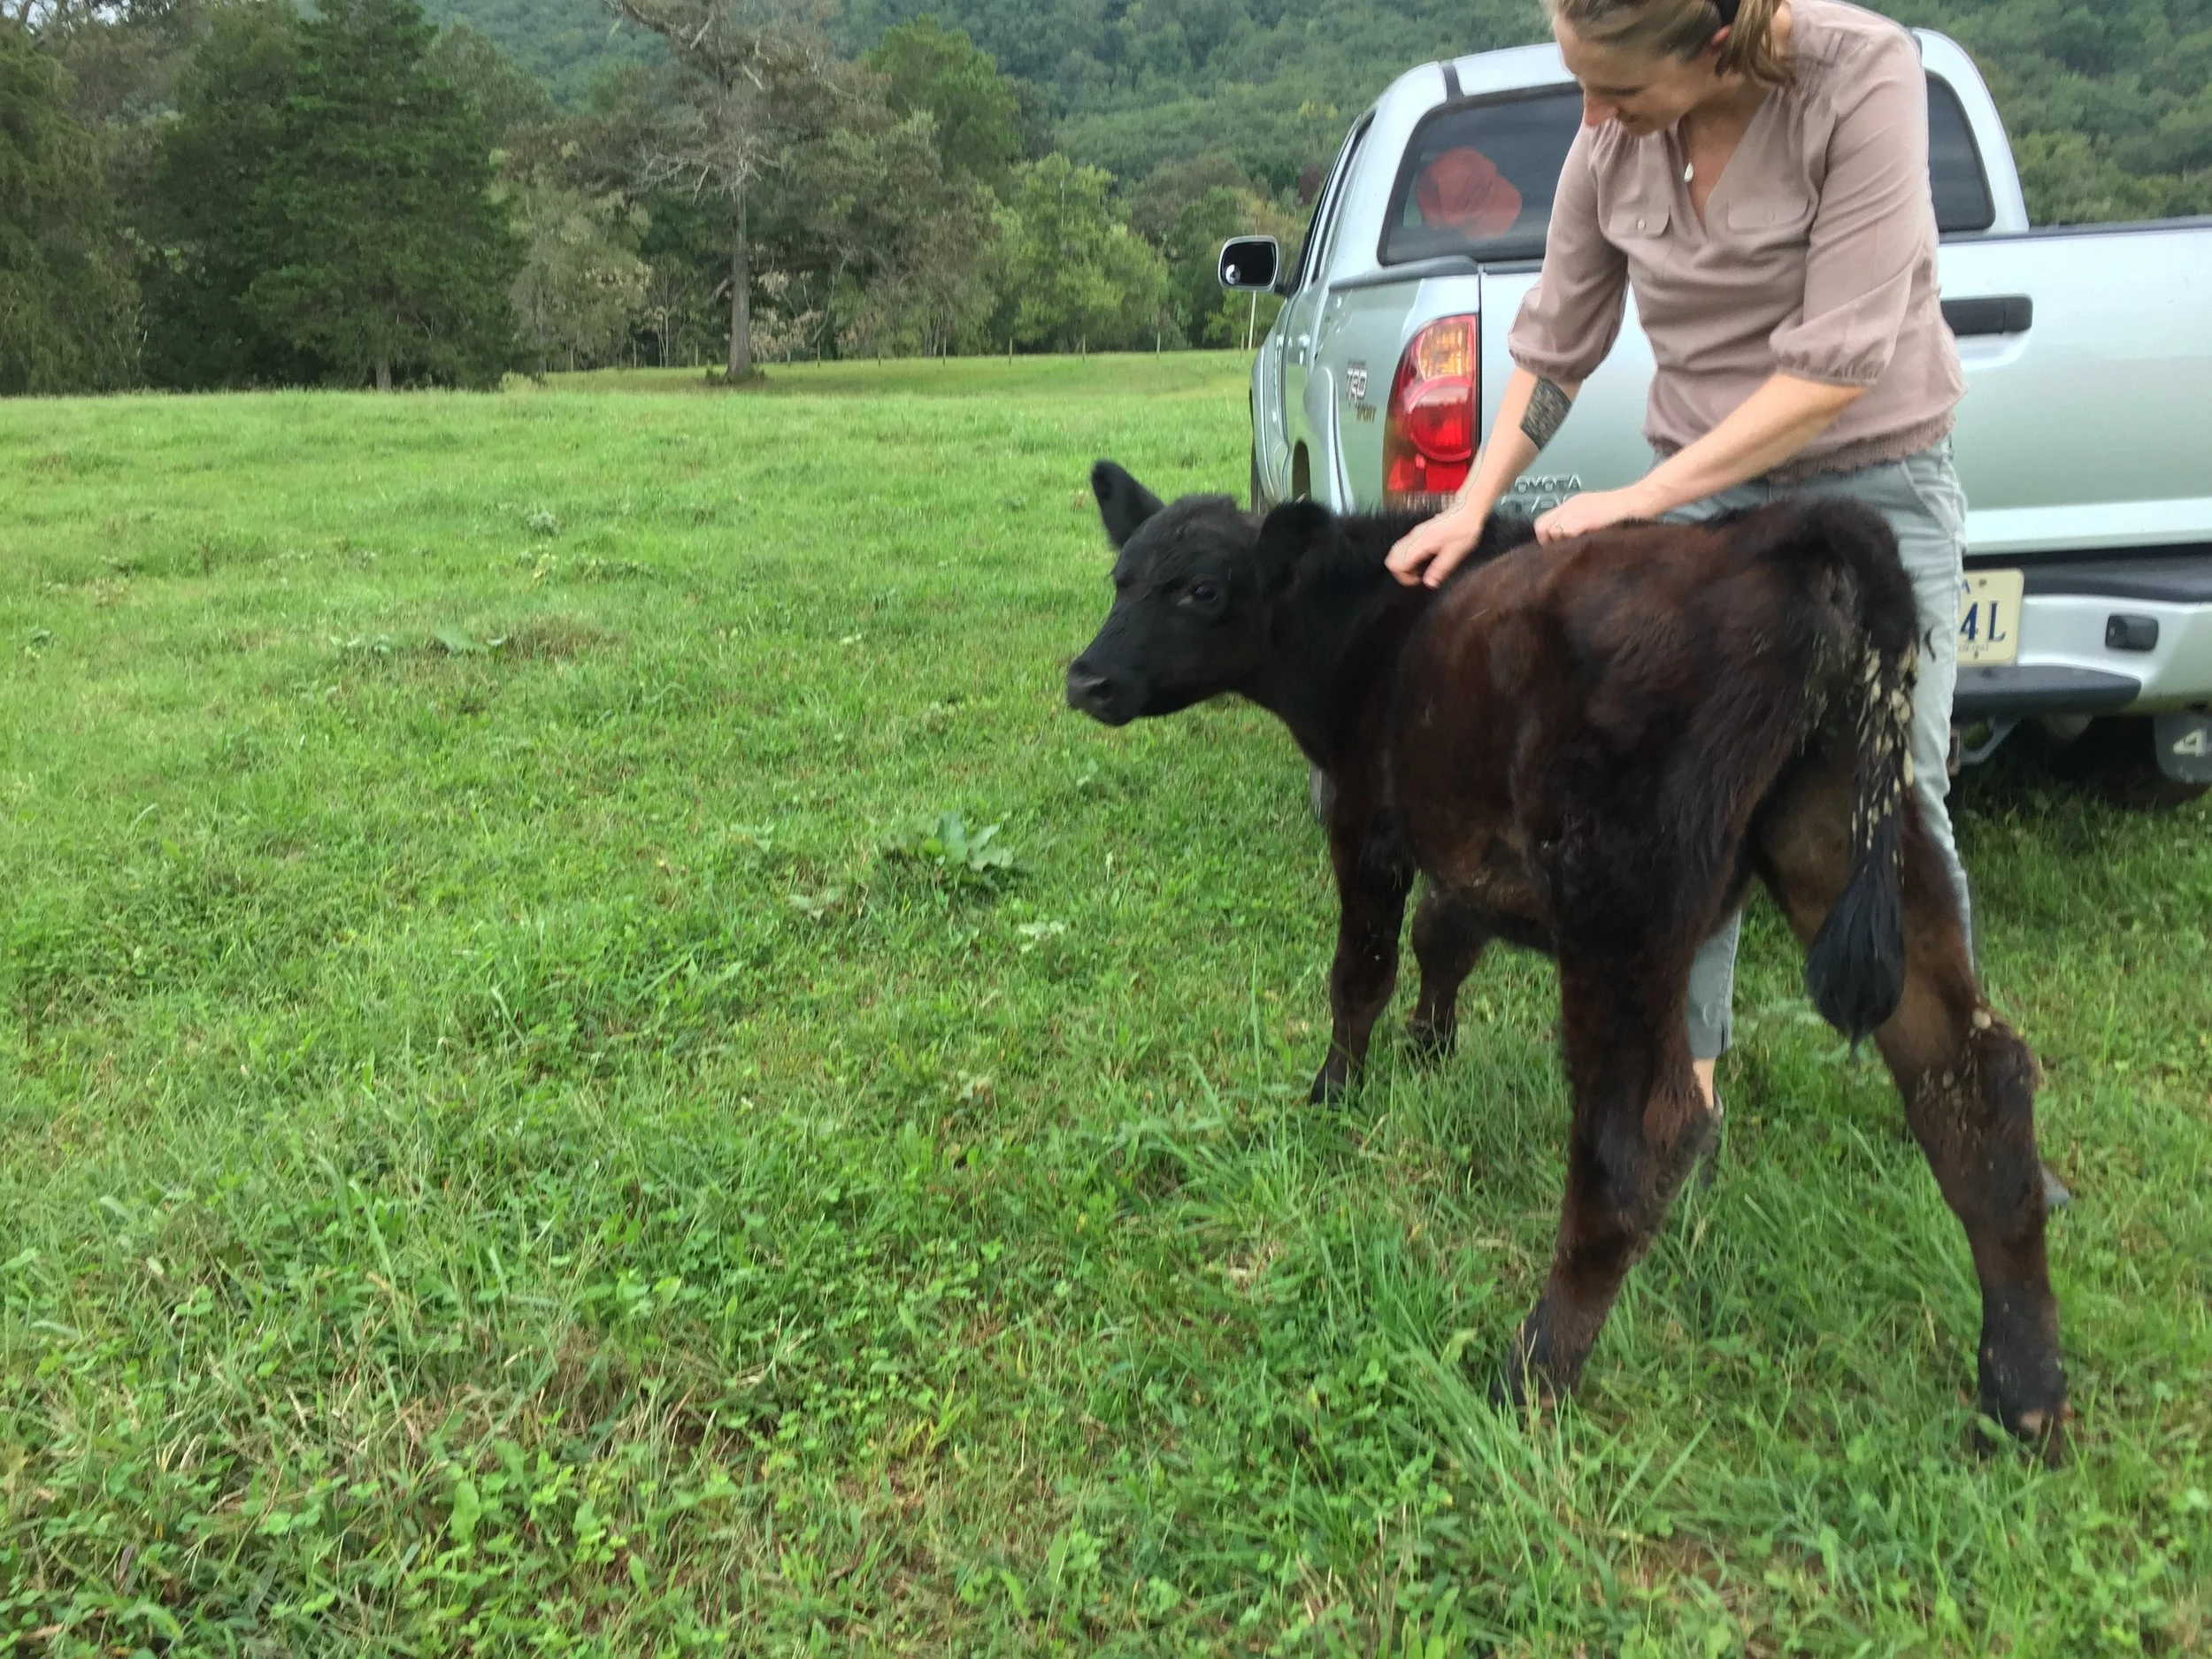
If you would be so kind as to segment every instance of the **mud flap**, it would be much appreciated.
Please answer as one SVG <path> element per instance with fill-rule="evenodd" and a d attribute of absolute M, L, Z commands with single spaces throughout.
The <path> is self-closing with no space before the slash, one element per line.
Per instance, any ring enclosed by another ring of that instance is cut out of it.
<path fill-rule="evenodd" d="M 2161 772 L 2169 779 L 2183 784 L 2212 784 L 2212 718 L 2192 715 L 2166 715 L 2155 717 L 2153 723 L 2154 743 Z"/>

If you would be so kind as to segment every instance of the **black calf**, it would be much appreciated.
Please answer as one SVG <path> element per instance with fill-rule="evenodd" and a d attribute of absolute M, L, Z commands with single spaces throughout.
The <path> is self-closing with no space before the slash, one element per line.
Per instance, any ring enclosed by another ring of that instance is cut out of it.
<path fill-rule="evenodd" d="M 1422 981 L 1411 1032 L 1431 1051 L 1451 1045 L 1458 988 L 1493 937 L 1556 954 L 1574 1115 L 1562 1228 L 1548 1281 L 1506 1361 L 1505 1391 L 1572 1386 L 1628 1269 L 1642 1255 L 1711 1128 L 1686 1051 L 1685 1009 L 1690 958 L 1758 875 L 1809 947 L 1808 987 L 1822 1014 L 1852 1037 L 1875 1037 L 1946 1198 L 1967 1231 L 1984 1296 L 1981 1402 L 2008 1428 L 2059 1456 L 2067 1414 L 2032 1124 L 2033 1057 L 1979 995 L 1945 868 L 1920 822 L 1907 773 L 1916 609 L 1891 534 L 1878 515 L 1847 503 L 1781 503 L 1704 526 L 1627 526 L 1542 549 L 1525 523 L 1494 519 L 1475 557 L 1437 592 L 1397 585 L 1382 559 L 1413 519 L 1338 518 L 1304 503 L 1256 518 L 1225 497 L 1189 497 L 1165 507 L 1120 468 L 1101 462 L 1093 486 L 1118 555 L 1110 615 L 1066 677 L 1069 704 L 1114 726 L 1235 692 L 1274 711 L 1336 786 L 1328 826 L 1341 911 L 1331 979 L 1332 1039 L 1313 1095 L 1334 1096 L 1356 1074 L 1394 985 L 1404 906 L 1417 872 L 1429 880 L 1412 932 Z"/>

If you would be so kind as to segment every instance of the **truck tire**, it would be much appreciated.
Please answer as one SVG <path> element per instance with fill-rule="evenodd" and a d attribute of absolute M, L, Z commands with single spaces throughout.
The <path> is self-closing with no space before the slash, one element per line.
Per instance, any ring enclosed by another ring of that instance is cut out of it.
<path fill-rule="evenodd" d="M 2062 751 L 2058 760 L 2063 775 L 2093 786 L 2116 804 L 2134 810 L 2164 810 L 2185 805 L 2204 797 L 2212 785 L 2179 781 L 2167 777 L 2160 768 L 2153 741 L 2152 721 L 2148 718 L 2120 716 L 2093 719 L 2079 738 Z"/>

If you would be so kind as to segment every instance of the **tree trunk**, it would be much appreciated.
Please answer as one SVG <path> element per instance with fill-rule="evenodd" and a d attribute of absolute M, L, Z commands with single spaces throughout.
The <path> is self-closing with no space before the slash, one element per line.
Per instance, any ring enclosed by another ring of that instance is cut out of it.
<path fill-rule="evenodd" d="M 731 265 L 731 334 L 726 372 L 729 381 L 735 382 L 749 377 L 754 368 L 750 339 L 749 260 L 745 201 L 739 199 L 733 227 Z"/>
<path fill-rule="evenodd" d="M 392 379 L 389 357 L 380 355 L 375 363 L 375 387 L 380 393 L 389 393 L 392 389 Z"/>

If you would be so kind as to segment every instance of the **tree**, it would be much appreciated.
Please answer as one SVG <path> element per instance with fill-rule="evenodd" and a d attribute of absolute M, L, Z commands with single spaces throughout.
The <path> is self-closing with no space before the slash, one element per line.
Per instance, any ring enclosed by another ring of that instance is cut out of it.
<path fill-rule="evenodd" d="M 1195 347 L 1240 347 L 1271 324 L 1282 301 L 1272 296 L 1254 296 L 1224 292 L 1218 283 L 1218 255 L 1225 241 L 1242 235 L 1273 235 L 1287 250 L 1298 234 L 1295 221 L 1278 206 L 1249 189 L 1217 185 L 1184 206 L 1164 239 L 1163 250 L 1168 269 L 1169 306 L 1187 342 Z"/>
<path fill-rule="evenodd" d="M 718 307 L 726 253 L 720 205 L 681 189 L 663 188 L 641 198 L 649 220 L 638 250 L 650 271 L 641 320 L 653 334 L 657 361 L 665 367 L 680 361 L 695 364 L 726 348 L 726 307 Z"/>
<path fill-rule="evenodd" d="M 102 168 L 98 140 L 67 113 L 65 79 L 21 27 L 0 20 L 0 395 L 103 389 L 127 383 L 134 370 L 133 289 L 120 253 L 113 204 Z"/>
<path fill-rule="evenodd" d="M 301 25 L 297 76 L 284 107 L 282 142 L 257 199 L 257 217 L 275 234 L 274 258 L 250 284 L 250 303 L 266 326 L 297 347 L 315 351 L 347 379 L 373 375 L 379 390 L 388 390 L 400 374 L 475 386 L 495 382 L 514 350 L 507 293 L 521 258 L 514 236 L 493 198 L 488 145 L 480 120 L 461 93 L 426 65 L 434 33 L 413 0 L 326 0 L 317 15 Z"/>
<path fill-rule="evenodd" d="M 934 17 L 925 15 L 908 25 L 889 30 L 864 62 L 887 81 L 885 100 L 893 114 L 904 119 L 923 111 L 934 119 L 934 148 L 949 171 L 971 177 L 1002 194 L 1010 183 L 1011 169 L 1024 158 L 1021 103 L 1015 85 L 999 73 L 995 61 L 975 47 L 965 33 L 944 28 Z"/>
<path fill-rule="evenodd" d="M 1179 218 L 1191 204 L 1217 188 L 1256 196 L 1264 194 L 1243 167 L 1230 155 L 1214 150 L 1188 160 L 1164 163 L 1127 194 L 1128 218 L 1133 230 L 1163 249 Z"/>
<path fill-rule="evenodd" d="M 163 124 L 139 221 L 146 247 L 141 274 L 147 322 L 146 367 L 154 383 L 187 388 L 311 382 L 323 378 L 326 364 L 268 326 L 248 296 L 256 276 L 280 254 L 281 227 L 263 222 L 261 194 L 285 140 L 285 112 L 297 72 L 298 14 L 288 0 L 246 0 L 218 9 L 179 86 L 176 117 Z"/>
<path fill-rule="evenodd" d="M 549 184 L 613 213 L 612 241 L 644 266 L 643 284 L 634 320 L 636 333 L 649 338 L 653 359 L 664 366 L 714 356 L 726 345 L 726 275 L 729 254 L 726 204 L 692 191 L 688 177 L 648 186 L 649 159 L 665 147 L 667 73 L 630 65 L 600 78 L 584 111 L 513 128 L 502 150 L 501 172 L 518 199 L 525 189 Z M 526 320 L 524 335 L 536 338 Z"/>
<path fill-rule="evenodd" d="M 429 9 L 441 22 L 459 21 L 486 38 L 549 93 L 560 109 L 574 110 L 588 106 L 597 87 L 610 73 L 658 64 L 664 57 L 658 40 L 618 20 L 611 21 L 603 0 L 438 0 Z"/>
<path fill-rule="evenodd" d="M 618 14 L 662 37 L 671 50 L 665 116 L 649 134 L 639 159 L 641 181 L 647 187 L 678 184 L 722 203 L 726 217 L 730 324 L 726 374 L 733 382 L 752 373 L 751 309 L 753 274 L 749 214 L 764 174 L 795 139 L 830 129 L 837 106 L 851 99 L 855 90 L 850 67 L 839 62 L 814 13 L 793 0 L 607 0 Z"/>
<path fill-rule="evenodd" d="M 1016 226 L 1008 259 L 1010 336 L 1018 342 L 1055 349 L 1125 347 L 1151 342 L 1161 319 L 1166 284 L 1162 257 L 1117 215 L 1110 196 L 1111 175 L 1055 154 L 1023 169 L 1013 205 Z"/>
<path fill-rule="evenodd" d="M 2089 140 L 2079 133 L 2031 133 L 2021 140 L 2015 153 L 2024 188 L 2039 224 L 2070 224 L 2152 218 L 2168 211 L 2168 192 L 2156 182 L 2130 178 L 2110 157 L 2098 156 Z"/>
<path fill-rule="evenodd" d="M 1273 235 L 1289 247 L 1298 233 L 1296 222 L 1232 156 L 1214 151 L 1188 160 L 1163 165 L 1128 195 L 1130 227 L 1162 250 L 1168 272 L 1168 309 L 1184 342 L 1194 346 L 1240 346 L 1272 319 L 1280 304 L 1275 298 L 1224 295 L 1217 283 L 1217 257 L 1222 242 L 1239 235 Z"/>
<path fill-rule="evenodd" d="M 998 204 L 982 181 L 942 170 L 926 138 L 928 117 L 918 114 L 894 130 L 885 145 L 886 173 L 898 212 L 851 318 L 850 346 L 890 354 L 949 355 L 960 350 L 988 349 L 987 325 L 1000 297 L 1005 266 Z"/>
<path fill-rule="evenodd" d="M 208 0 L 61 0 L 58 4 L 33 4 L 27 26 L 35 31 L 40 48 L 63 67 L 71 113 L 86 127 L 114 136 L 151 122 L 170 104 L 177 79 L 199 35 Z"/>
<path fill-rule="evenodd" d="M 882 104 L 864 99 L 849 111 L 844 125 L 786 150 L 768 177 L 762 231 L 782 271 L 798 280 L 797 305 L 813 312 L 824 356 L 843 348 L 940 354 L 964 339 L 978 342 L 995 299 L 989 281 L 997 250 L 996 203 L 980 181 L 946 166 L 936 148 L 933 119 L 925 110 L 896 120 Z"/>
<path fill-rule="evenodd" d="M 515 190 L 516 223 L 527 251 L 510 291 L 521 337 L 543 373 L 556 354 L 565 356 L 572 369 L 582 361 L 604 360 L 624 342 L 644 310 L 651 272 L 631 247 L 644 217 L 618 193 L 588 194 L 544 177 L 532 177 Z"/>
<path fill-rule="evenodd" d="M 442 30 L 427 57 L 431 70 L 457 88 L 476 114 L 487 136 L 495 145 L 503 146 L 519 131 L 553 122 L 559 113 L 551 96 L 537 79 L 521 68 L 487 36 L 465 24 L 453 24 Z"/>

